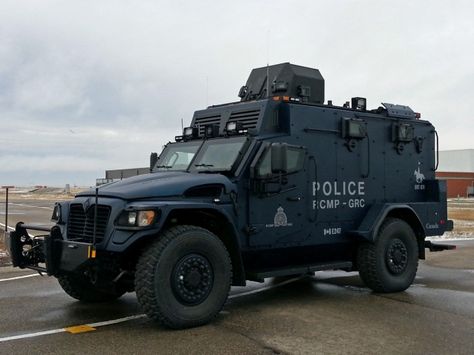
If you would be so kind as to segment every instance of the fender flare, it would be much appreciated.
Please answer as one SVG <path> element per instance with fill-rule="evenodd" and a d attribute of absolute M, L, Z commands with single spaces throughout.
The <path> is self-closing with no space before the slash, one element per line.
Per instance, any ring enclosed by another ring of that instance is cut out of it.
<path fill-rule="evenodd" d="M 158 235 L 165 229 L 169 227 L 169 222 L 172 217 L 178 213 L 184 215 L 206 211 L 211 212 L 227 226 L 227 234 L 216 233 L 226 246 L 231 257 L 233 265 L 233 285 L 244 286 L 246 281 L 244 264 L 242 256 L 242 252 L 241 241 L 238 232 L 234 223 L 232 223 L 232 219 L 228 212 L 223 208 L 218 208 L 214 205 L 206 203 L 182 203 L 177 206 L 170 204 L 164 204 L 159 207 L 162 209 L 162 221 L 159 228 L 142 231 L 134 234 L 129 237 L 122 243 L 118 244 L 113 242 L 113 237 L 108 246 L 109 251 L 122 252 L 126 252 L 126 250 L 140 246 L 151 240 Z M 192 223 L 203 228 L 208 228 L 204 223 Z"/>
<path fill-rule="evenodd" d="M 377 238 L 378 232 L 383 222 L 388 215 L 397 212 L 403 213 L 410 217 L 410 221 L 405 220 L 413 229 L 419 240 L 420 231 L 424 237 L 425 231 L 417 212 L 410 206 L 406 204 L 374 204 L 368 211 L 357 230 L 352 231 L 351 233 L 361 237 L 365 240 L 372 242 L 375 242 Z"/>
<path fill-rule="evenodd" d="M 198 213 L 202 211 L 212 211 L 213 214 L 224 222 L 227 228 L 227 233 L 218 233 L 213 231 L 222 241 L 225 245 L 230 255 L 232 261 L 233 275 L 233 280 L 232 284 L 236 286 L 245 286 L 246 284 L 245 270 L 242 255 L 241 241 L 237 229 L 228 212 L 223 209 L 216 208 L 212 205 L 207 208 L 201 209 L 194 209 Z M 179 212 L 190 211 L 193 209 L 182 208 L 173 208 L 168 213 L 165 220 L 169 221 L 174 212 Z M 200 223 L 196 224 L 205 228 L 207 227 Z"/>

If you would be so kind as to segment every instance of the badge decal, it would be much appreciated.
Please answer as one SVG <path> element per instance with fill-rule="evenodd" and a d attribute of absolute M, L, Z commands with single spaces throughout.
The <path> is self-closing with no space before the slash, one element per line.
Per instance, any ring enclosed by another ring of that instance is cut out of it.
<path fill-rule="evenodd" d="M 425 187 L 424 183 L 425 177 L 420 168 L 421 163 L 419 161 L 418 163 L 418 167 L 413 173 L 415 177 L 416 184 L 414 185 L 414 189 L 417 190 L 425 190 Z"/>
<path fill-rule="evenodd" d="M 281 206 L 277 208 L 277 211 L 274 217 L 274 223 L 272 224 L 267 224 L 266 227 L 290 227 L 294 224 L 292 223 L 288 223 L 287 215 L 284 211 L 283 206 L 282 208 Z"/>
<path fill-rule="evenodd" d="M 418 184 L 422 184 L 425 179 L 425 177 L 423 173 L 421 173 L 420 166 L 420 162 L 418 162 L 418 166 L 417 170 L 414 171 L 414 175 Z"/>

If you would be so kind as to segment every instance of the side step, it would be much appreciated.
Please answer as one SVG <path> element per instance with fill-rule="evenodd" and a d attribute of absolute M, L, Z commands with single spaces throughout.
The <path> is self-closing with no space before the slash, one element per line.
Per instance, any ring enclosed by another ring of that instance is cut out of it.
<path fill-rule="evenodd" d="M 432 252 L 437 252 L 445 250 L 451 250 L 456 249 L 456 245 L 446 244 L 437 244 L 433 243 L 430 241 L 425 241 L 425 248 L 427 248 Z"/>
<path fill-rule="evenodd" d="M 326 263 L 322 263 L 307 265 L 299 265 L 286 268 L 282 268 L 252 272 L 247 272 L 247 279 L 253 281 L 263 282 L 265 278 L 274 277 L 286 276 L 293 275 L 302 275 L 324 270 L 347 269 L 352 269 L 353 263 L 349 261 L 337 261 L 339 262 Z"/>

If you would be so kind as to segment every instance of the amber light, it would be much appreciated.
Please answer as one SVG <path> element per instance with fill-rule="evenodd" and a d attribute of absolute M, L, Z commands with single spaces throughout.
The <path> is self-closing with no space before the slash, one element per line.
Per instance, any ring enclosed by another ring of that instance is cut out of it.
<path fill-rule="evenodd" d="M 138 227 L 146 227 L 152 225 L 156 221 L 159 211 L 157 210 L 133 210 L 129 211 L 123 211 L 119 217 L 116 223 L 118 226 L 131 228 Z"/>
<path fill-rule="evenodd" d="M 148 226 L 152 224 L 156 214 L 155 211 L 149 210 L 147 211 L 139 211 L 138 214 L 138 226 Z"/>

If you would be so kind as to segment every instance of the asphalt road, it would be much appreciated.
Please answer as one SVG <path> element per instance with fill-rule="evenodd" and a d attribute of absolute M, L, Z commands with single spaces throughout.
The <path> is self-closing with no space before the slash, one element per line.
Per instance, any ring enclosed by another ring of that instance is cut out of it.
<path fill-rule="evenodd" d="M 229 301 L 213 323 L 203 327 L 180 331 L 172 331 L 162 328 L 143 316 L 134 294 L 128 294 L 117 301 L 105 304 L 86 305 L 72 299 L 63 292 L 54 278 L 36 276 L 17 278 L 26 275 L 33 275 L 30 271 L 14 270 L 9 267 L 0 268 L 0 354 L 52 353 L 57 354 L 101 353 L 106 354 L 118 353 L 137 354 L 147 353 L 246 354 L 274 353 L 397 354 L 403 353 L 418 354 L 473 354 L 474 348 L 474 241 L 456 241 L 458 250 L 428 254 L 428 260 L 421 262 L 415 284 L 404 292 L 396 294 L 374 294 L 363 285 L 357 273 L 335 272 L 321 272 L 312 277 L 270 280 L 263 284 L 251 283 L 245 288 L 233 288 Z M 49 220 L 50 211 L 38 209 L 35 215 L 30 215 L 34 207 L 18 206 L 17 213 L 27 209 L 28 215 L 16 215 L 15 219 L 30 222 L 45 222 L 39 218 L 45 214 Z M 73 334 L 82 328 L 63 328 L 89 324 L 96 330 L 85 327 L 86 332 Z M 32 201 L 23 205 L 37 203 Z"/>
<path fill-rule="evenodd" d="M 50 219 L 51 217 L 55 201 L 34 199 L 16 199 L 15 196 L 11 196 L 10 199 L 8 215 L 8 225 L 13 228 L 17 222 L 21 221 L 25 223 L 47 225 L 51 225 Z M 5 224 L 5 208 L 4 201 L 0 201 L 0 229 L 4 230 Z"/>

